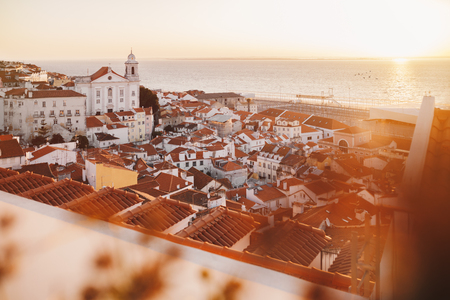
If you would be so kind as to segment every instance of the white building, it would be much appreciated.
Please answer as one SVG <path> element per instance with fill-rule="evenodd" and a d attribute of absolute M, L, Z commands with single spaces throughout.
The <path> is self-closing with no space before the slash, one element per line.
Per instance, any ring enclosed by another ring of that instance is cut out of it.
<path fill-rule="evenodd" d="M 84 135 L 86 130 L 85 111 L 85 96 L 74 91 L 68 90 L 53 90 L 31 91 L 24 89 L 16 89 L 6 93 L 4 100 L 4 125 L 8 127 L 11 132 L 18 135 L 23 135 L 25 140 L 30 139 L 36 135 L 40 127 L 48 127 L 49 129 L 54 125 L 60 125 L 60 129 L 69 132 L 72 136 L 75 134 Z"/>
<path fill-rule="evenodd" d="M 138 69 L 138 63 L 136 60 L 135 55 L 131 53 L 125 63 L 125 75 L 121 76 L 109 67 L 103 67 L 93 74 L 89 76 L 80 76 L 75 79 L 75 90 L 80 93 L 86 95 L 86 113 L 88 116 L 95 115 L 101 115 L 108 112 L 123 111 L 128 111 L 135 107 L 139 107 L 139 91 L 140 83 Z"/>

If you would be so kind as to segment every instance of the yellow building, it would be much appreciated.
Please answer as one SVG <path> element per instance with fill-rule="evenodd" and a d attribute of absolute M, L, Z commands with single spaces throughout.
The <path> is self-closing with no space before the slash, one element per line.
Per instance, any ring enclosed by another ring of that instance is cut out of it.
<path fill-rule="evenodd" d="M 119 188 L 131 185 L 137 184 L 138 173 L 116 164 L 103 162 L 92 160 L 86 160 L 86 176 L 89 183 L 92 186 L 97 190 L 108 186 L 112 187 Z"/>

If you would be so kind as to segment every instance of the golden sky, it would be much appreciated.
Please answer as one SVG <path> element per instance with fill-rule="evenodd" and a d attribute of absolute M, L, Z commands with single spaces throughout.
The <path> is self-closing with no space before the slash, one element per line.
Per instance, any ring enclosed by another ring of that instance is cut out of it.
<path fill-rule="evenodd" d="M 450 0 L 444 0 L 291 0 L 287 1 L 245 0 L 163 0 L 130 0 L 126 1 L 100 0 L 55 1 L 51 0 L 3 0 L 0 6 L 0 59 L 14 60 L 47 59 L 108 59 L 121 58 L 132 48 L 139 59 L 178 58 L 349 58 L 372 57 L 419 57 L 450 56 Z"/>

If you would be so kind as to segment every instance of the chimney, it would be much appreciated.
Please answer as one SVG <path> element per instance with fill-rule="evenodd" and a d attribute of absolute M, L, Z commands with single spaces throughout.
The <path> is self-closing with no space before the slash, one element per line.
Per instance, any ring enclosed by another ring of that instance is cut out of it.
<path fill-rule="evenodd" d="M 283 183 L 283 189 L 286 190 L 287 190 L 287 183 L 285 180 Z"/>

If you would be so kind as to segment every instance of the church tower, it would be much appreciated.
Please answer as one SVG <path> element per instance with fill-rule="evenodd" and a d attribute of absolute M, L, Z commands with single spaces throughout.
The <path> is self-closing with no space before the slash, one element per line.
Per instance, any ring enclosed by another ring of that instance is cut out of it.
<path fill-rule="evenodd" d="M 136 60 L 135 56 L 132 52 L 132 49 L 131 52 L 128 56 L 128 60 L 125 63 L 125 75 L 124 77 L 131 81 L 139 81 L 138 64 L 138 63 Z"/>

